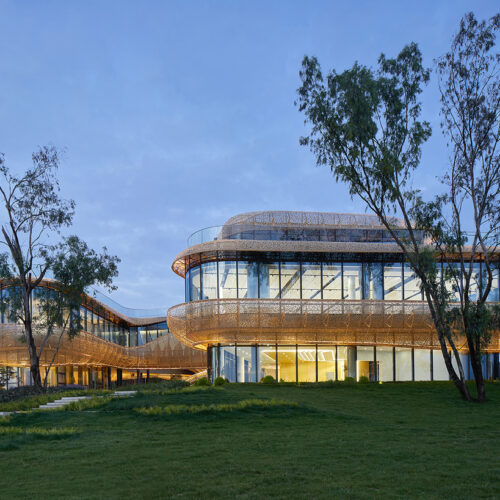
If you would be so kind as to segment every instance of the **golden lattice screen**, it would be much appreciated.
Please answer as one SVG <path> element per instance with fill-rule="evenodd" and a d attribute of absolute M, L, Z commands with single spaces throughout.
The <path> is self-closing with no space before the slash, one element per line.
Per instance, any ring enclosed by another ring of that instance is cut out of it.
<path fill-rule="evenodd" d="M 167 334 L 143 345 L 135 347 L 124 347 L 99 338 L 92 334 L 86 332 L 82 332 L 71 340 L 64 335 L 54 365 L 66 365 L 111 366 L 127 369 L 183 369 L 196 371 L 206 369 L 207 364 L 205 352 L 188 347 L 180 342 L 171 334 Z M 29 366 L 29 358 L 26 344 L 21 341 L 23 330 L 21 325 L 8 324 L 0 326 L 0 364 L 11 366 Z M 40 361 L 41 365 L 48 365 L 52 357 L 57 340 L 57 333 L 50 339 L 43 351 Z M 40 339 L 37 335 L 35 343 L 40 344 Z"/>
<path fill-rule="evenodd" d="M 167 319 L 170 330 L 182 343 L 199 348 L 205 348 L 210 344 L 220 343 L 297 344 L 370 345 L 424 348 L 439 348 L 439 342 L 425 302 L 395 301 L 365 301 L 274 299 L 219 299 L 190 302 L 172 307 L 168 312 Z M 499 331 L 496 331 L 487 350 L 492 353 L 500 351 Z M 457 338 L 457 345 L 462 346 L 464 339 Z"/>

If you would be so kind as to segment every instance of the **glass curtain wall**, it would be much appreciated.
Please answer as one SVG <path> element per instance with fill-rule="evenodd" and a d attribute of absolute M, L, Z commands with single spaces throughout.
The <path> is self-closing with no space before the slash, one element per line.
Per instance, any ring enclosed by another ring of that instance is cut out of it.
<path fill-rule="evenodd" d="M 280 298 L 280 274 L 279 263 L 275 262 L 276 263 L 259 263 L 259 298 L 271 298 L 275 299 Z"/>
<path fill-rule="evenodd" d="M 362 291 L 361 287 L 362 279 L 362 265 L 354 263 L 343 263 L 343 300 L 362 300 Z"/>
<path fill-rule="evenodd" d="M 384 264 L 384 300 L 403 300 L 403 268 L 401 263 L 394 263 L 392 264 Z"/>
<path fill-rule="evenodd" d="M 188 271 L 186 275 L 186 292 L 188 301 L 222 298 L 246 298 L 352 300 L 395 300 L 422 301 L 423 297 L 420 287 L 420 281 L 407 263 L 370 263 L 284 262 L 220 261 L 205 263 Z M 478 262 L 473 265 L 470 291 L 472 300 L 476 299 L 486 279 L 484 270 Z M 453 263 L 450 269 L 442 274 L 447 278 L 446 285 L 454 300 L 458 300 L 457 286 L 462 286 L 462 281 L 457 273 L 460 269 Z M 499 293 L 499 269 L 495 266 L 492 287 L 488 300 L 498 301 Z M 5 322 L 9 316 L 6 309 L 3 315 Z M 441 275 L 441 264 L 437 269 Z"/>
<path fill-rule="evenodd" d="M 237 370 L 236 377 L 238 382 L 257 382 L 257 362 L 256 347 L 238 346 L 237 349 Z"/>
<path fill-rule="evenodd" d="M 238 261 L 238 298 L 258 298 L 259 270 L 259 262 L 252 262 Z"/>
<path fill-rule="evenodd" d="M 334 346 L 328 347 L 318 347 L 318 364 L 317 368 L 318 374 L 318 382 L 341 380 L 344 378 L 340 376 L 341 373 L 343 375 L 343 359 L 341 363 L 337 363 L 337 350 L 339 349 Z M 337 377 L 335 373 L 339 373 L 339 377 Z"/>
<path fill-rule="evenodd" d="M 376 347 L 376 355 L 378 366 L 378 380 L 383 381 L 394 381 L 393 347 Z"/>
<path fill-rule="evenodd" d="M 413 353 L 414 359 L 414 373 L 415 381 L 429 381 L 431 378 L 430 355 L 430 351 L 426 349 L 414 349 Z"/>
<path fill-rule="evenodd" d="M 312 382 L 341 381 L 350 376 L 359 381 L 361 377 L 365 377 L 370 381 L 411 381 L 448 380 L 449 378 L 440 350 L 434 350 L 422 349 L 365 346 L 281 345 L 241 346 L 228 345 L 211 347 L 213 377 L 222 376 L 232 382 L 259 382 L 266 376 L 272 376 L 276 381 L 293 382 Z M 488 377 L 493 376 L 494 368 L 493 355 L 488 358 L 489 368 Z M 461 354 L 463 366 L 467 367 L 469 357 L 465 354 Z"/>
<path fill-rule="evenodd" d="M 336 264 L 322 264 L 322 276 L 323 280 L 322 283 L 323 299 L 340 300 L 342 299 L 342 263 Z"/>
<path fill-rule="evenodd" d="M 296 363 L 296 346 L 278 346 L 278 380 L 286 382 L 297 382 Z"/>
<path fill-rule="evenodd" d="M 232 261 L 219 261 L 219 298 L 223 299 L 230 298 L 237 298 L 237 266 L 236 262 Z"/>
<path fill-rule="evenodd" d="M 298 346 L 297 351 L 297 361 L 298 381 L 303 382 L 316 382 L 316 346 Z"/>
<path fill-rule="evenodd" d="M 111 320 L 106 317 L 107 313 L 104 308 L 99 308 L 97 312 L 89 309 L 85 306 L 81 305 L 72 311 L 69 320 L 74 326 L 78 322 L 83 331 L 91 334 L 106 341 L 123 346 L 131 347 L 155 340 L 161 336 L 170 333 L 166 321 L 141 327 L 128 326 Z M 12 313 L 9 318 L 8 306 L 10 289 L 0 289 L 0 319 L 1 323 L 8 323 L 14 320 Z M 56 294 L 56 291 L 43 287 L 38 287 L 33 290 L 32 306 L 34 315 L 39 314 L 40 303 L 40 299 L 48 294 Z M 63 317 L 64 322 L 68 319 L 67 315 Z M 215 276 L 215 287 L 217 280 Z M 210 278 L 208 282 L 210 285 Z"/>
<path fill-rule="evenodd" d="M 263 378 L 267 376 L 272 376 L 276 380 L 276 345 L 272 345 L 268 346 L 257 346 L 258 354 L 257 358 L 258 362 L 258 378 L 259 382 Z"/>
<path fill-rule="evenodd" d="M 490 292 L 488 295 L 488 301 L 494 301 L 498 302 L 500 300 L 499 296 L 500 284 L 499 268 L 499 264 L 495 265 L 497 266 L 493 265 L 492 280 L 492 284 Z M 487 281 L 487 274 L 485 269 L 482 273 L 484 286 L 486 286 Z"/>
<path fill-rule="evenodd" d="M 375 360 L 375 352 L 373 347 L 357 346 L 357 355 L 356 378 L 359 381 L 362 376 L 370 381 L 374 381 L 378 380 L 378 373 L 377 364 Z"/>
<path fill-rule="evenodd" d="M 281 263 L 281 292 L 280 299 L 301 299 L 301 267 L 300 263 Z"/>
<path fill-rule="evenodd" d="M 420 288 L 421 281 L 416 275 L 409 265 L 410 264 L 405 263 L 403 267 L 404 277 L 404 300 L 416 301 L 423 300 L 423 295 Z"/>
<path fill-rule="evenodd" d="M 365 263 L 363 266 L 363 291 L 362 298 L 365 300 L 383 300 L 384 296 L 384 289 L 383 291 L 384 282 L 383 265 L 380 263 Z"/>
<path fill-rule="evenodd" d="M 204 300 L 209 299 L 217 299 L 217 262 L 208 262 L 203 264 L 202 265 L 202 297 Z"/>
<path fill-rule="evenodd" d="M 321 278 L 322 276 L 321 267 L 321 263 L 302 263 L 302 299 L 322 299 L 322 282 Z"/>
<path fill-rule="evenodd" d="M 192 301 L 201 300 L 201 272 L 200 267 L 195 267 L 190 270 L 190 300 Z"/>
<path fill-rule="evenodd" d="M 221 346 L 219 351 L 220 359 L 220 376 L 229 380 L 229 382 L 236 382 L 236 346 Z"/>
<path fill-rule="evenodd" d="M 470 271 L 469 294 L 469 300 L 476 301 L 479 297 L 480 290 L 482 289 L 481 282 L 481 268 L 480 263 L 473 263 Z M 466 267 L 466 273 L 469 274 L 469 264 Z"/>
<path fill-rule="evenodd" d="M 411 349 L 407 348 L 396 348 L 395 351 L 396 373 L 396 381 L 412 381 L 412 358 Z"/>
<path fill-rule="evenodd" d="M 442 270 L 442 274 L 445 281 L 445 286 L 450 294 L 450 301 L 460 301 L 460 291 L 462 288 L 461 272 L 461 268 L 460 264 L 456 263 L 443 263 Z"/>

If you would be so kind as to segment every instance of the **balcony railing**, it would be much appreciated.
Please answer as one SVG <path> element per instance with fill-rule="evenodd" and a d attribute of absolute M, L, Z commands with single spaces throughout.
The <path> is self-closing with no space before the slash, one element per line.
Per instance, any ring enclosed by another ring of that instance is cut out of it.
<path fill-rule="evenodd" d="M 221 229 L 222 231 L 223 226 L 219 225 L 220 226 L 212 226 L 201 229 L 191 234 L 188 238 L 187 243 L 188 247 L 199 244 L 215 240 L 220 239 Z"/>

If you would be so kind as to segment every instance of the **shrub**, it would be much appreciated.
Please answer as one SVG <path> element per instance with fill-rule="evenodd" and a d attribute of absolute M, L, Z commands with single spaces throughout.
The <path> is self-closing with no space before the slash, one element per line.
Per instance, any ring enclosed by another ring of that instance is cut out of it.
<path fill-rule="evenodd" d="M 295 402 L 283 400 L 276 400 L 246 399 L 233 403 L 218 403 L 195 405 L 168 405 L 163 407 L 159 406 L 136 408 L 134 410 L 139 413 L 146 416 L 165 416 L 188 415 L 213 414 L 220 414 L 236 412 L 257 411 L 286 410 L 300 410 L 299 404 Z"/>
<path fill-rule="evenodd" d="M 169 389 L 181 389 L 190 386 L 189 382 L 178 378 L 172 378 L 172 379 L 165 381 L 162 383 L 162 387 L 165 387 Z"/>
<path fill-rule="evenodd" d="M 194 382 L 195 387 L 196 386 L 208 386 L 210 385 L 209 381 L 207 377 L 202 377 L 198 379 Z"/>
<path fill-rule="evenodd" d="M 359 379 L 359 383 L 368 383 L 369 381 L 368 377 L 364 376 L 360 376 Z"/>
<path fill-rule="evenodd" d="M 220 376 L 216 378 L 214 382 L 214 385 L 218 386 L 223 385 L 226 383 L 226 379 Z"/>
<path fill-rule="evenodd" d="M 274 376 L 268 375 L 261 379 L 261 382 L 264 384 L 274 384 L 275 382 Z"/>
<path fill-rule="evenodd" d="M 352 377 L 346 377 L 344 381 L 344 382 L 349 384 L 354 383 L 355 383 L 355 379 Z"/>

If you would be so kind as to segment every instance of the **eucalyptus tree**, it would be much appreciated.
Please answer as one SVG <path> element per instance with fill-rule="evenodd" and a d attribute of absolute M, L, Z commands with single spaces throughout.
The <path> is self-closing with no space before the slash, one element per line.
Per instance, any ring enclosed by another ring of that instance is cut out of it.
<path fill-rule="evenodd" d="M 75 202 L 61 198 L 57 172 L 59 165 L 59 152 L 53 147 L 42 147 L 32 155 L 33 166 L 20 176 L 11 173 L 5 162 L 4 155 L 0 156 L 0 198 L 3 202 L 5 222 L 2 226 L 2 242 L 8 247 L 8 252 L 0 256 L 0 268 L 3 288 L 9 292 L 4 294 L 4 307 L 8 307 L 10 320 L 22 324 L 30 361 L 30 369 L 33 381 L 37 387 L 42 388 L 40 359 L 52 336 L 57 335 L 50 366 L 54 361 L 64 333 L 72 338 L 81 331 L 82 325 L 79 313 L 82 296 L 93 285 L 100 285 L 113 290 L 112 279 L 117 276 L 118 257 L 107 254 L 106 247 L 99 255 L 76 236 L 61 237 L 60 233 L 62 229 L 71 225 L 73 221 Z M 44 374 L 46 383 L 49 366 Z M 35 289 L 37 300 L 32 301 Z"/>
<path fill-rule="evenodd" d="M 498 310 L 486 305 L 492 289 L 495 253 L 499 237 L 499 178 L 498 133 L 499 103 L 498 54 L 495 50 L 499 16 L 479 24 L 471 13 L 464 18 L 447 54 L 437 62 L 442 100 L 442 128 L 449 141 L 450 164 L 440 167 L 443 194 L 425 202 L 417 186 L 422 147 L 432 134 L 430 124 L 421 119 L 422 109 L 420 94 L 430 78 L 430 69 L 424 67 L 420 50 L 415 43 L 409 43 L 393 60 L 381 54 L 376 70 L 357 64 L 338 74 L 334 69 L 324 77 L 316 57 L 304 57 L 300 74 L 302 84 L 298 91 L 298 104 L 311 128 L 309 135 L 301 138 L 301 144 L 310 147 L 319 165 L 328 165 L 337 180 L 346 183 L 352 197 L 358 197 L 376 214 L 399 246 L 407 261 L 418 277 L 436 330 L 445 364 L 450 377 L 465 400 L 475 399 L 470 392 L 456 342 L 458 333 L 465 336 L 477 390 L 477 400 L 485 401 L 485 388 L 481 367 L 481 352 L 498 326 Z M 404 220 L 405 233 L 396 231 L 395 215 Z M 482 276 L 472 264 L 479 259 L 484 261 L 485 272 Z M 469 209 L 473 211 L 472 234 L 467 235 Z M 430 239 L 424 245 L 418 236 L 422 230 Z"/>

